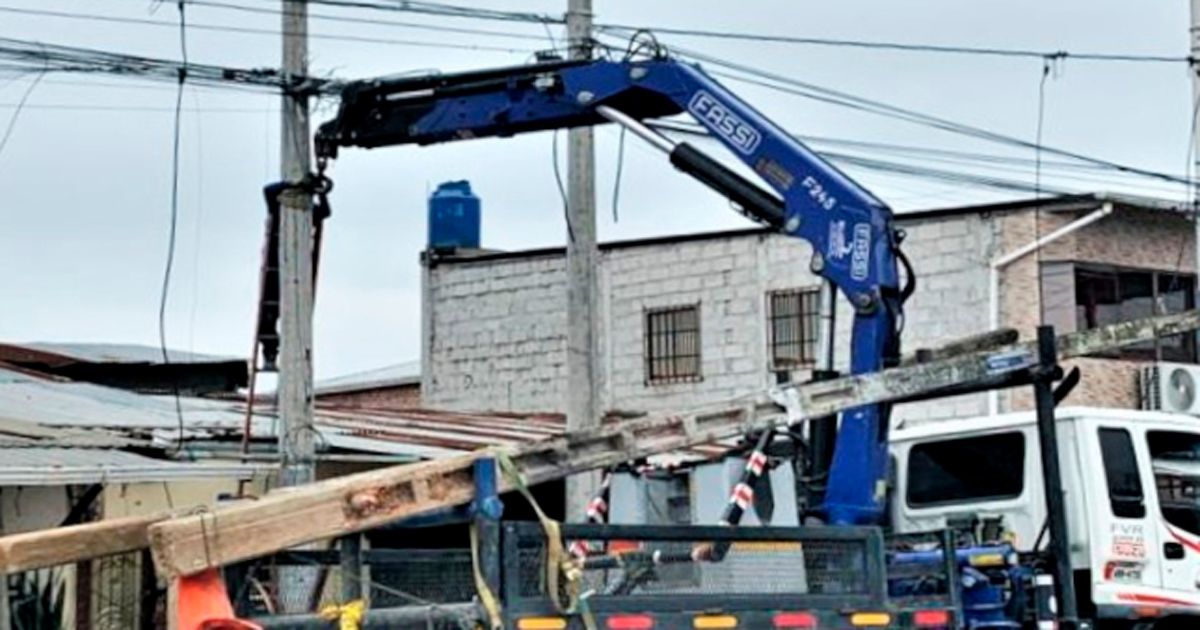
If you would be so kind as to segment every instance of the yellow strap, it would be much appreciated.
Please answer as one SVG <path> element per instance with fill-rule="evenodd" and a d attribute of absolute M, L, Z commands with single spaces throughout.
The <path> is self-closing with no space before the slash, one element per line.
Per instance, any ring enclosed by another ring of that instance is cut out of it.
<path fill-rule="evenodd" d="M 481 603 L 488 617 L 491 630 L 500 630 L 504 627 L 500 604 L 495 595 L 491 590 L 480 570 L 478 533 L 476 524 L 472 523 L 469 530 L 470 536 L 473 571 L 475 586 L 480 598 Z"/>
<path fill-rule="evenodd" d="M 559 613 L 565 615 L 580 614 L 587 630 L 596 630 L 595 620 L 589 608 L 580 596 L 582 569 L 580 562 L 567 552 L 564 546 L 559 523 L 546 515 L 532 495 L 519 471 L 507 453 L 501 450 L 496 450 L 495 455 L 503 472 L 515 488 L 522 494 L 533 509 L 546 535 L 547 541 L 547 555 L 544 574 L 546 582 L 545 589 Z M 561 600 L 559 576 L 566 577 L 566 602 Z"/>
<path fill-rule="evenodd" d="M 360 599 L 343 605 L 332 604 L 325 607 L 321 610 L 320 614 L 323 618 L 331 620 L 337 620 L 339 623 L 339 630 L 360 630 L 362 620 L 365 614 L 365 601 Z"/>

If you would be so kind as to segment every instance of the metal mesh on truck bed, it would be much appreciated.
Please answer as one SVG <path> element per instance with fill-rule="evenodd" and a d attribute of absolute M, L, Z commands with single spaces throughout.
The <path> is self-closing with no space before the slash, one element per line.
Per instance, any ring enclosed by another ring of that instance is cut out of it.
<path fill-rule="evenodd" d="M 711 541 L 696 536 L 668 541 L 615 541 L 615 545 L 595 540 L 587 541 L 593 550 L 584 566 L 582 589 L 599 595 L 672 594 L 770 594 L 783 593 L 864 594 L 868 593 L 865 540 L 843 541 L 745 540 L 728 542 L 728 549 L 719 561 L 696 561 L 691 558 L 693 550 Z M 520 552 L 520 594 L 526 598 L 540 595 L 546 552 L 543 539 L 523 540 Z"/>
<path fill-rule="evenodd" d="M 371 579 L 375 585 L 372 604 L 377 607 L 395 607 L 426 603 L 442 604 L 471 601 L 476 595 L 470 550 L 465 549 L 447 549 L 443 550 L 405 550 L 386 563 L 371 566 Z"/>
<path fill-rule="evenodd" d="M 595 605 L 635 598 L 645 606 L 698 606 L 705 601 L 756 601 L 761 605 L 786 601 L 812 609 L 837 602 L 883 603 L 885 582 L 882 569 L 882 538 L 876 530 L 853 528 L 808 529 L 796 528 L 667 527 L 564 525 L 563 534 L 567 544 L 583 542 L 590 548 L 581 578 L 581 589 Z M 545 599 L 544 576 L 547 551 L 543 531 L 534 523 L 508 523 L 505 528 L 505 591 L 509 605 Z M 702 552 L 705 548 L 718 550 L 716 560 Z"/>

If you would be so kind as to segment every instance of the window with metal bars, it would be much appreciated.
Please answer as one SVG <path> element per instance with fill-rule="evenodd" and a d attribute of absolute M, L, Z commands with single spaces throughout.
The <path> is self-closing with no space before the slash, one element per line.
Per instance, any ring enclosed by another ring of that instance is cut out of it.
<path fill-rule="evenodd" d="M 819 288 L 801 288 L 769 292 L 768 297 L 768 324 L 771 367 L 775 370 L 794 369 L 812 365 L 815 361 L 817 349 L 817 335 L 819 324 Z"/>
<path fill-rule="evenodd" d="M 697 381 L 701 379 L 700 313 L 699 304 L 646 310 L 645 316 L 645 371 L 647 384 L 654 385 Z"/>

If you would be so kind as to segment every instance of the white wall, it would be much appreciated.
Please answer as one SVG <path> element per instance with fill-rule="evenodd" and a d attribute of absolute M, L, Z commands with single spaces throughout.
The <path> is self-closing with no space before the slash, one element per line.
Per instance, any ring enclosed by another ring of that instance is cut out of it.
<path fill-rule="evenodd" d="M 810 247 L 801 240 L 773 234 L 742 233 L 703 239 L 628 245 L 601 249 L 599 277 L 600 291 L 602 405 L 606 409 L 654 411 L 684 409 L 758 391 L 772 384 L 767 346 L 766 295 L 768 291 L 818 285 L 818 279 L 809 271 Z M 565 406 L 565 272 L 562 252 L 541 252 L 536 255 L 438 262 L 428 270 L 429 338 L 422 394 L 427 407 L 465 410 L 562 411 Z M 902 221 L 909 235 L 904 247 L 918 273 L 918 293 L 910 300 L 904 338 L 906 352 L 987 329 L 987 267 L 998 241 L 993 220 L 975 215 Z M 702 381 L 664 385 L 646 385 L 644 370 L 644 309 L 700 303 Z M 986 412 L 982 395 L 899 407 L 894 417 L 913 421 Z M 851 310 L 844 298 L 839 300 L 837 367 L 844 370 L 848 364 Z"/>

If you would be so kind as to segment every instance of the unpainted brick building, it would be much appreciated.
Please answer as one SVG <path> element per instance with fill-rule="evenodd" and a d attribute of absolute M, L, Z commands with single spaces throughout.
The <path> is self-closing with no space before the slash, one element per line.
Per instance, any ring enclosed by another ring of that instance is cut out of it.
<path fill-rule="evenodd" d="M 1018 328 L 1023 338 L 1031 338 L 1040 320 L 1055 326 L 1058 333 L 1193 307 L 1195 257 L 1190 208 L 1156 200 L 1087 195 L 905 213 L 897 219 L 907 235 L 903 246 L 917 272 L 917 290 L 908 305 L 903 337 L 906 352 L 987 330 L 994 325 Z M 757 229 L 601 244 L 598 260 L 599 376 L 604 410 L 658 411 L 686 409 L 755 392 L 784 379 L 806 380 L 816 360 L 818 279 L 810 270 L 811 246 L 800 240 Z M 515 252 L 461 251 L 424 257 L 424 298 L 421 390 L 423 406 L 455 410 L 562 411 L 565 407 L 567 329 L 565 255 L 562 248 Z M 1196 362 L 1196 339 L 1189 337 L 1133 348 L 1114 356 L 1079 360 L 1084 378 L 1069 400 L 1070 404 L 1137 407 L 1136 367 L 1155 360 Z M 916 422 L 989 413 L 989 395 L 978 394 L 897 407 L 896 421 Z M 852 310 L 844 298 L 839 298 L 836 343 L 839 370 L 847 368 Z M 1023 391 L 1001 393 L 994 402 L 999 410 L 1027 408 L 1031 402 Z M 1007 263 L 1003 257 L 1053 235 L 1049 243 Z M 1055 232 L 1085 217 L 1089 223 L 1061 236 Z"/>

